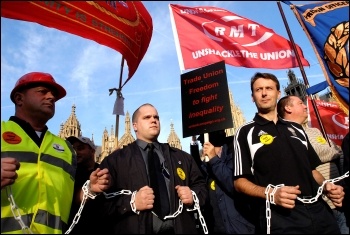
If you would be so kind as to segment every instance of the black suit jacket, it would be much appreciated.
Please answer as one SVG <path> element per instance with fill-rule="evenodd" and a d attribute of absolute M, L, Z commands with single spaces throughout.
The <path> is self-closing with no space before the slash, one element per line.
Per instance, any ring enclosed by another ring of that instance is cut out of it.
<path fill-rule="evenodd" d="M 146 165 L 139 147 L 135 141 L 127 146 L 114 152 L 105 158 L 100 165 L 100 169 L 108 168 L 111 175 L 112 185 L 108 192 L 117 192 L 123 190 L 129 190 L 133 192 L 149 184 L 147 174 Z M 196 193 L 201 207 L 207 199 L 208 193 L 204 179 L 197 165 L 191 156 L 187 153 L 181 150 L 171 147 L 167 144 L 161 144 L 162 151 L 170 173 L 170 208 L 171 214 L 177 211 L 179 204 L 179 199 L 175 187 L 176 185 L 187 186 Z M 131 195 L 119 195 L 111 199 L 106 200 L 104 207 L 107 216 L 112 224 L 114 233 L 131 234 L 147 234 L 152 233 L 152 215 L 151 210 L 143 211 L 138 215 L 133 212 L 130 205 Z M 189 233 L 193 234 L 197 233 L 194 212 L 187 211 L 184 205 L 182 212 L 174 220 L 174 229 L 176 234 Z"/>

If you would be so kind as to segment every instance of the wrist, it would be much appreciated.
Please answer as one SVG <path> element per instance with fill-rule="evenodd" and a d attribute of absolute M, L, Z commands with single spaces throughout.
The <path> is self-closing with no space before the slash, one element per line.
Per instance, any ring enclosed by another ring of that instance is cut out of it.
<path fill-rule="evenodd" d="M 134 191 L 132 194 L 130 202 L 130 204 L 132 211 L 138 215 L 139 215 L 140 211 L 139 212 L 136 208 L 135 199 L 137 191 Z"/>
<path fill-rule="evenodd" d="M 100 194 L 98 193 L 97 193 L 93 191 L 92 191 L 91 187 L 91 183 L 90 180 L 87 180 L 84 184 L 82 188 L 85 195 L 86 194 L 89 198 L 94 199 L 96 199 L 94 198 Z"/>

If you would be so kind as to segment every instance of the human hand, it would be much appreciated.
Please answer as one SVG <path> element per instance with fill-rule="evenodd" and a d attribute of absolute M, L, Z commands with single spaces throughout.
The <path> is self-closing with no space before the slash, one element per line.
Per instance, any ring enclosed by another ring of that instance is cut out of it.
<path fill-rule="evenodd" d="M 110 176 L 109 172 L 107 168 L 100 170 L 102 169 L 98 168 L 90 174 L 90 190 L 96 193 L 100 193 L 107 190 L 110 186 Z"/>
<path fill-rule="evenodd" d="M 336 207 L 342 207 L 342 202 L 344 198 L 345 192 L 344 194 L 343 188 L 342 186 L 333 184 L 334 183 L 327 182 L 324 187 L 324 192 L 326 195 L 332 202 Z"/>
<path fill-rule="evenodd" d="M 193 196 L 191 191 L 189 187 L 187 186 L 181 186 L 177 185 L 175 188 L 177 191 L 178 196 L 183 203 L 184 204 L 188 206 L 191 206 L 193 203 Z"/>
<path fill-rule="evenodd" d="M 215 147 L 209 142 L 205 142 L 203 146 L 203 153 L 206 157 L 207 155 L 209 159 L 211 159 L 217 155 L 215 151 Z"/>
<path fill-rule="evenodd" d="M 195 142 L 197 141 L 196 135 L 192 136 L 192 141 Z"/>
<path fill-rule="evenodd" d="M 1 158 L 1 189 L 2 189 L 6 186 L 11 185 L 14 183 L 18 176 L 17 172 L 15 171 L 18 170 L 20 167 L 20 163 L 14 158 L 8 157 L 4 157 L 6 158 Z"/>
<path fill-rule="evenodd" d="M 154 200 L 155 196 L 154 195 L 153 189 L 148 186 L 145 186 L 140 189 L 137 192 L 135 196 L 135 204 L 136 210 L 141 211 L 151 209 L 153 208 Z"/>
<path fill-rule="evenodd" d="M 283 207 L 291 209 L 295 207 L 295 201 L 300 193 L 302 192 L 299 189 L 299 185 L 295 186 L 283 186 L 277 189 L 274 195 L 274 201 L 276 205 L 279 205 Z M 271 189 L 270 192 L 271 193 L 273 189 Z"/>

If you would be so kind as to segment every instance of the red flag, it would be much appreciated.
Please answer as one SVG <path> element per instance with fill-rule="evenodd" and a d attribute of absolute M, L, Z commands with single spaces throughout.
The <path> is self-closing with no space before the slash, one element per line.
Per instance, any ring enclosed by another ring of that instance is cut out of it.
<path fill-rule="evenodd" d="M 224 60 L 226 64 L 241 67 L 253 68 L 284 69 L 298 67 L 298 63 L 291 42 L 275 33 L 272 29 L 221 8 L 207 6 L 195 7 L 189 7 L 173 4 L 169 5 L 171 15 L 172 25 L 180 67 L 181 70 L 193 69 Z M 308 61 L 304 58 L 301 49 L 296 45 L 299 55 L 304 66 L 309 66 Z"/>
<path fill-rule="evenodd" d="M 342 141 L 345 136 L 349 131 L 349 118 L 340 107 L 337 102 L 328 102 L 320 100 L 315 100 L 316 104 L 318 110 L 326 133 L 329 139 L 330 139 L 338 145 L 341 146 Z M 310 98 L 308 98 L 309 121 L 310 127 L 315 127 L 321 130 L 311 102 Z"/>
<path fill-rule="evenodd" d="M 151 39 L 153 28 L 152 18 L 143 4 L 139 1 L 1 1 L 1 16 L 8 18 L 38 23 L 47 27 L 51 27 L 83 37 L 97 42 L 120 52 L 126 60 L 128 65 L 129 71 L 128 79 L 124 84 L 131 78 L 137 69 L 148 48 Z"/>

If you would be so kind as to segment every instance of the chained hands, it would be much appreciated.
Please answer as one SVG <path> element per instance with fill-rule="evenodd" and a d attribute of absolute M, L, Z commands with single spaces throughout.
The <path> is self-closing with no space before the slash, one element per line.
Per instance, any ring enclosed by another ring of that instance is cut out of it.
<path fill-rule="evenodd" d="M 12 185 L 15 181 L 17 179 L 18 175 L 16 171 L 19 170 L 20 166 L 20 164 L 15 158 L 7 157 L 5 158 L 1 158 L 1 189 L 9 185 Z"/>
<path fill-rule="evenodd" d="M 183 203 L 183 204 L 188 206 L 192 206 L 194 201 L 193 202 L 193 198 L 191 190 L 188 186 L 181 186 L 177 185 L 175 188 L 177 192 L 178 196 Z"/>
<path fill-rule="evenodd" d="M 324 193 L 332 202 L 336 207 L 342 207 L 342 202 L 344 198 L 345 192 L 344 194 L 343 188 L 342 186 L 327 182 L 324 187 Z"/>

